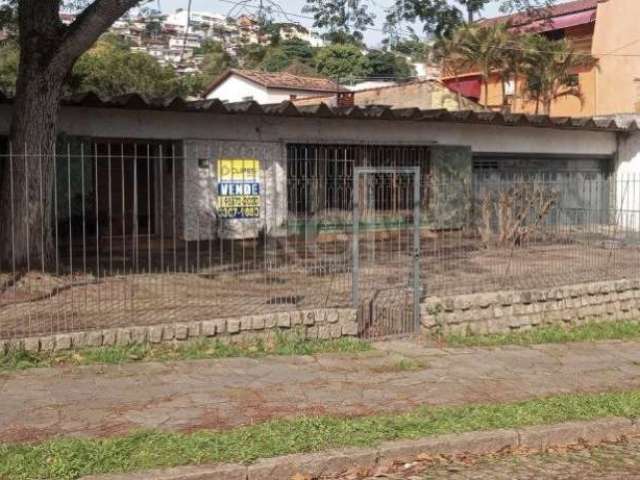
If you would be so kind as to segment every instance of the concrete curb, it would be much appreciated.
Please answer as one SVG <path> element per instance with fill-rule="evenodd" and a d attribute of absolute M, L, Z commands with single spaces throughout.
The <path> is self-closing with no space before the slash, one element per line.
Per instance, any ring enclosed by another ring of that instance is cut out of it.
<path fill-rule="evenodd" d="M 615 442 L 627 437 L 640 434 L 640 425 L 633 419 L 611 417 L 604 419 L 511 429 L 450 434 L 414 440 L 386 442 L 377 447 L 345 449 L 312 454 L 297 454 L 260 460 L 251 465 L 223 464 L 219 465 L 179 467 L 173 469 L 134 473 L 84 477 L 80 480 L 287 480 L 297 473 L 309 478 L 339 474 L 354 468 L 372 468 L 379 464 L 414 461 L 420 454 L 486 454 L 508 449 L 525 448 L 535 450 L 571 445 L 583 442 L 594 445 L 604 442 Z"/>

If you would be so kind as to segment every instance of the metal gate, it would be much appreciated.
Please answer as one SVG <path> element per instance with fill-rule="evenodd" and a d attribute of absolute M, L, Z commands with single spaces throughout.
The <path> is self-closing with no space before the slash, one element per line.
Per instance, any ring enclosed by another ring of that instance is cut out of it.
<path fill-rule="evenodd" d="M 363 337 L 376 338 L 410 335 L 419 331 L 420 321 L 421 278 L 420 265 L 420 167 L 379 168 L 355 167 L 353 178 L 353 239 L 352 302 L 359 313 L 360 331 Z"/>

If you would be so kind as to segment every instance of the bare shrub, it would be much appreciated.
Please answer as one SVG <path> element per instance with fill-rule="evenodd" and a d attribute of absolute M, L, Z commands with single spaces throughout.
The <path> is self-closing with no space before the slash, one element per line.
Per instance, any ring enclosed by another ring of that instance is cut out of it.
<path fill-rule="evenodd" d="M 481 199 L 480 220 L 478 228 L 480 237 L 485 247 L 495 246 L 502 247 L 520 246 L 527 240 L 542 233 L 542 226 L 556 204 L 560 194 L 536 181 L 519 184 L 496 194 L 489 192 Z"/>

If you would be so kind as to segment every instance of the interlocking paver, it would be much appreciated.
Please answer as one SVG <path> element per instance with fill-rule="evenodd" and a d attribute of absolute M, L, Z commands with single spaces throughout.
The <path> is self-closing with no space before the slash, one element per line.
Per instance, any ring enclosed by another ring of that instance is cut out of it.
<path fill-rule="evenodd" d="M 126 364 L 31 370 L 0 375 L 0 439 L 7 441 L 41 440 L 55 436 L 111 436 L 147 428 L 188 431 L 200 428 L 228 428 L 276 418 L 310 414 L 359 415 L 410 409 L 418 405 L 455 405 L 483 402 L 509 402 L 548 395 L 572 392 L 596 392 L 617 389 L 640 388 L 640 342 L 615 342 L 527 347 L 473 348 L 439 350 L 405 342 L 383 344 L 381 351 L 356 355 L 328 355 L 313 357 L 270 357 L 258 359 L 238 358 L 201 361 Z M 405 370 L 397 368 L 398 360 L 405 357 L 419 359 L 424 368 Z"/>

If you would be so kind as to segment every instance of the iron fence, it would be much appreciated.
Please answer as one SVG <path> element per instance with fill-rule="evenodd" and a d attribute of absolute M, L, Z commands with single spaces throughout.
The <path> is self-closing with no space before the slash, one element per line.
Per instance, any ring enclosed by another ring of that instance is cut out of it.
<path fill-rule="evenodd" d="M 432 172 L 429 146 L 272 145 L 268 147 L 241 142 L 232 147 L 214 143 L 78 141 L 59 146 L 58 155 L 15 154 L 9 147 L 1 157 L 4 221 L 0 228 L 0 339 L 111 327 L 211 319 L 301 309 L 353 306 L 353 290 L 357 286 L 363 331 L 370 335 L 405 332 L 400 322 L 415 323 L 413 298 L 487 291 L 544 288 L 599 280 L 637 277 L 640 265 L 640 177 L 560 173 L 545 175 L 522 172 L 501 176 L 480 171 L 459 177 Z M 359 167 L 367 172 L 354 188 L 354 174 Z M 419 167 L 418 181 L 402 172 Z M 420 266 L 417 286 L 412 274 L 416 265 Z"/>

